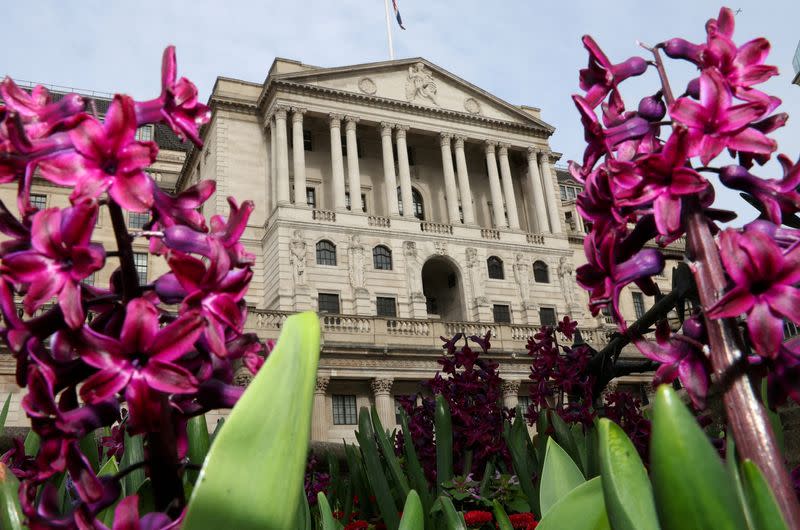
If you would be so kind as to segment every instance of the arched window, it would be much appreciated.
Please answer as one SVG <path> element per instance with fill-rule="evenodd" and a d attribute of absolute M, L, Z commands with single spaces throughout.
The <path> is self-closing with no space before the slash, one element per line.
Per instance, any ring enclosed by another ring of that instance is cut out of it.
<path fill-rule="evenodd" d="M 533 263 L 533 273 L 535 282 L 540 283 L 549 283 L 549 273 L 547 264 L 541 261 L 537 261 Z"/>
<path fill-rule="evenodd" d="M 334 266 L 337 264 L 336 259 L 336 246 L 331 241 L 325 240 L 321 240 L 316 245 L 316 263 L 320 265 L 330 265 Z"/>
<path fill-rule="evenodd" d="M 424 203 L 421 193 L 416 188 L 412 187 L 412 198 L 414 217 L 420 220 L 425 220 Z M 399 215 L 403 215 L 403 207 L 400 187 L 398 187 L 397 190 Z"/>
<path fill-rule="evenodd" d="M 392 270 L 392 253 L 390 249 L 382 245 L 380 245 L 373 248 L 373 256 L 374 268 L 377 270 Z"/>
<path fill-rule="evenodd" d="M 491 279 L 504 279 L 504 275 L 503 262 L 498 256 L 492 256 L 487 259 L 488 277 Z"/>

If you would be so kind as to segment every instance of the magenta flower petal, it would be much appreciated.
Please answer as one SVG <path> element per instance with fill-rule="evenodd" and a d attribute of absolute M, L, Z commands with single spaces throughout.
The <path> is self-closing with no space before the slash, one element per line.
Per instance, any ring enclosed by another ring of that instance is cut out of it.
<path fill-rule="evenodd" d="M 112 530 L 141 530 L 138 511 L 138 495 L 130 495 L 121 500 L 115 509 Z"/>
<path fill-rule="evenodd" d="M 202 331 L 203 320 L 200 314 L 194 310 L 183 315 L 173 322 L 158 331 L 153 340 L 150 349 L 153 354 L 152 360 L 157 359 L 164 362 L 174 361 L 190 351 Z"/>
<path fill-rule="evenodd" d="M 101 370 L 88 378 L 84 383 L 80 391 L 81 399 L 89 403 L 95 403 L 106 400 L 114 396 L 124 388 L 128 383 L 130 379 L 130 374 L 124 371 Z"/>
<path fill-rule="evenodd" d="M 144 379 L 151 388 L 167 393 L 189 393 L 197 389 L 197 381 L 191 373 L 185 369 L 171 363 L 161 361 L 156 358 L 152 358 L 147 363 L 142 372 Z"/>
<path fill-rule="evenodd" d="M 793 322 L 800 322 L 800 290 L 785 284 L 780 284 L 773 287 L 768 291 L 767 295 L 769 299 L 769 304 L 771 308 Z"/>
<path fill-rule="evenodd" d="M 109 189 L 109 193 L 115 201 L 128 210 L 135 212 L 143 212 L 151 208 L 153 204 L 153 183 L 151 178 L 147 174 L 142 171 L 136 172 L 117 177 Z"/>
<path fill-rule="evenodd" d="M 737 287 L 727 293 L 714 304 L 707 312 L 708 316 L 715 319 L 720 318 L 737 317 L 749 311 L 756 304 L 756 299 L 750 291 L 745 288 L 739 288 Z"/>
<path fill-rule="evenodd" d="M 65 321 L 70 328 L 75 329 L 79 328 L 83 325 L 85 316 L 81 302 L 80 287 L 71 279 L 65 280 L 58 298 L 60 307 L 64 316 Z"/>
<path fill-rule="evenodd" d="M 772 358 L 776 356 L 783 337 L 783 321 L 778 317 L 772 313 L 767 305 L 762 303 L 756 303 L 748 316 L 747 322 L 751 340 L 757 353 L 762 356 Z"/>
<path fill-rule="evenodd" d="M 156 335 L 159 331 L 158 320 L 158 311 L 151 303 L 141 298 L 137 298 L 127 304 L 125 318 L 122 328 L 120 338 L 121 343 L 132 351 L 144 352 L 149 351 Z"/>

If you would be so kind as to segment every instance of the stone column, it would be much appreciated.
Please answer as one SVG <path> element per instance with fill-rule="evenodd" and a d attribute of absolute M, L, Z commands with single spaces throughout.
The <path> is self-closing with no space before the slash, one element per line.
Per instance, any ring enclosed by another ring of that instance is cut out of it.
<path fill-rule="evenodd" d="M 307 207 L 305 153 L 303 131 L 303 115 L 307 109 L 292 107 L 292 145 L 293 161 L 294 183 L 294 200 L 295 206 L 303 207 Z"/>
<path fill-rule="evenodd" d="M 287 107 L 277 107 L 275 113 L 277 161 L 277 204 L 290 204 L 289 183 L 288 141 L 287 134 Z"/>
<path fill-rule="evenodd" d="M 391 391 L 393 384 L 393 378 L 376 378 L 371 381 L 371 387 L 374 394 L 375 403 L 375 407 L 384 429 L 392 430 L 395 425 L 395 409 L 393 400 L 391 395 Z"/>
<path fill-rule="evenodd" d="M 498 152 L 503 189 L 507 208 L 510 228 L 518 230 L 520 227 L 516 204 L 515 196 L 508 157 L 508 144 L 501 144 Z"/>
<path fill-rule="evenodd" d="M 455 141 L 454 145 L 455 149 L 456 165 L 459 193 L 460 193 L 462 210 L 465 224 L 475 224 L 475 219 L 466 160 L 464 147 L 465 137 L 461 136 L 455 136 Z"/>
<path fill-rule="evenodd" d="M 398 169 L 400 184 L 401 199 L 403 207 L 403 216 L 413 218 L 414 214 L 411 180 L 406 137 L 409 126 L 397 125 L 395 129 L 397 155 L 398 159 Z"/>
<path fill-rule="evenodd" d="M 519 400 L 518 396 L 520 385 L 520 380 L 503 380 L 501 384 L 501 388 L 503 396 L 503 403 L 506 408 L 514 409 L 517 405 Z"/>
<path fill-rule="evenodd" d="M 454 225 L 461 224 L 458 206 L 458 191 L 456 185 L 451 148 L 452 134 L 440 133 L 440 141 L 445 189 L 445 193 L 447 205 L 449 222 Z"/>
<path fill-rule="evenodd" d="M 312 428 L 311 439 L 317 441 L 327 441 L 328 424 L 327 420 L 326 393 L 330 378 L 323 376 L 317 376 L 314 394 L 312 421 Z"/>
<path fill-rule="evenodd" d="M 346 141 L 347 159 L 348 183 L 350 192 L 351 212 L 362 212 L 360 174 L 356 129 L 359 118 L 351 116 L 346 116 Z"/>
<path fill-rule="evenodd" d="M 329 113 L 330 123 L 331 165 L 332 169 L 334 208 L 337 211 L 346 211 L 344 172 L 341 139 L 341 126 L 342 114 Z"/>
<path fill-rule="evenodd" d="M 398 216 L 397 185 L 393 156 L 392 135 L 392 131 L 393 125 L 382 121 L 381 128 L 382 148 L 384 176 L 384 184 L 386 189 L 387 211 L 387 216 L 394 217 Z"/>
<path fill-rule="evenodd" d="M 501 188 L 495 156 L 495 143 L 488 141 L 485 144 L 485 151 L 489 180 L 495 228 L 505 228 L 508 226 L 506 222 Z"/>
<path fill-rule="evenodd" d="M 545 195 L 548 207 L 548 215 L 552 232 L 556 234 L 562 233 L 560 219 L 560 202 L 556 200 L 555 188 L 550 167 L 550 151 L 542 151 L 540 161 L 541 165 L 544 188 Z"/>
<path fill-rule="evenodd" d="M 538 231 L 541 233 L 550 233 L 549 225 L 543 187 L 538 164 L 538 150 L 532 146 L 527 148 L 528 158 L 528 189 L 529 201 L 532 205 L 534 210 L 532 218 L 535 217 L 537 224 Z"/>
<path fill-rule="evenodd" d="M 268 170 L 268 180 L 267 184 L 268 188 L 268 216 L 271 215 L 275 207 L 276 201 L 276 150 L 275 127 L 273 116 L 269 116 L 266 126 L 269 132 L 269 145 L 268 149 L 269 153 Z"/>

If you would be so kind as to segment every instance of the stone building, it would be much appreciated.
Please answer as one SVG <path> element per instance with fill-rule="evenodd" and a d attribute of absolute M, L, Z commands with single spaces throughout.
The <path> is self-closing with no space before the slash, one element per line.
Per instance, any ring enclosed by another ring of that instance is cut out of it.
<path fill-rule="evenodd" d="M 265 339 L 276 338 L 287 315 L 303 310 L 319 311 L 323 327 L 323 344 L 314 403 L 313 439 L 327 441 L 352 440 L 358 408 L 374 404 L 387 428 L 395 425 L 395 396 L 420 393 L 419 382 L 435 374 L 443 336 L 492 333 L 491 357 L 499 361 L 507 407 L 527 399 L 530 362 L 524 346 L 538 328 L 568 315 L 579 320 L 583 338 L 599 349 L 612 326 L 601 315 L 597 320 L 586 312 L 587 296 L 575 283 L 575 268 L 584 262 L 582 242 L 585 227 L 573 208 L 579 184 L 555 165 L 561 157 L 547 142 L 554 128 L 541 119 L 539 108 L 510 104 L 422 58 L 322 69 L 276 58 L 263 83 L 218 77 L 210 97 L 212 120 L 202 131 L 204 149 L 188 148 L 159 126 L 139 133 L 155 138 L 162 150 L 152 170 L 165 190 L 182 190 L 202 179 L 215 179 L 218 192 L 205 204 L 204 215 L 227 214 L 227 196 L 253 200 L 256 207 L 241 241 L 258 258 L 247 301 L 250 308 L 246 328 Z M 66 205 L 69 191 L 38 180 L 33 187 L 43 206 Z M 648 308 L 640 293 L 625 290 L 622 308 L 631 320 Z M 5 355 L 0 356 L 0 390 L 13 390 L 14 361 Z M 143 262 L 141 272 L 151 282 L 167 269 L 163 261 Z M 106 211 L 96 230 L 98 241 L 114 244 Z M 637 375 L 621 382 L 641 391 L 650 377 Z M 16 394 L 10 424 L 25 425 Z M 14 187 L 4 186 L 0 195 L 7 204 L 13 204 Z M 110 263 L 93 281 L 106 283 L 115 264 Z M 101 113 L 108 99 L 93 93 Z M 658 281 L 669 291 L 669 273 Z M 237 374 L 247 383 L 246 369 Z M 132 225 L 147 220 L 129 219 Z"/>

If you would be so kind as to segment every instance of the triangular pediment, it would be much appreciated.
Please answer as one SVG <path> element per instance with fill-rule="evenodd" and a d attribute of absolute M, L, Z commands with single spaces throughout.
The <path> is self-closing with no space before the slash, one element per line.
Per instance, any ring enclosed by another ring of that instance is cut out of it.
<path fill-rule="evenodd" d="M 294 83 L 312 85 L 334 90 L 398 101 L 428 107 L 543 128 L 553 130 L 551 126 L 521 108 L 506 102 L 424 59 L 416 58 L 333 68 L 310 68 L 302 71 L 275 75 L 277 79 Z"/>

